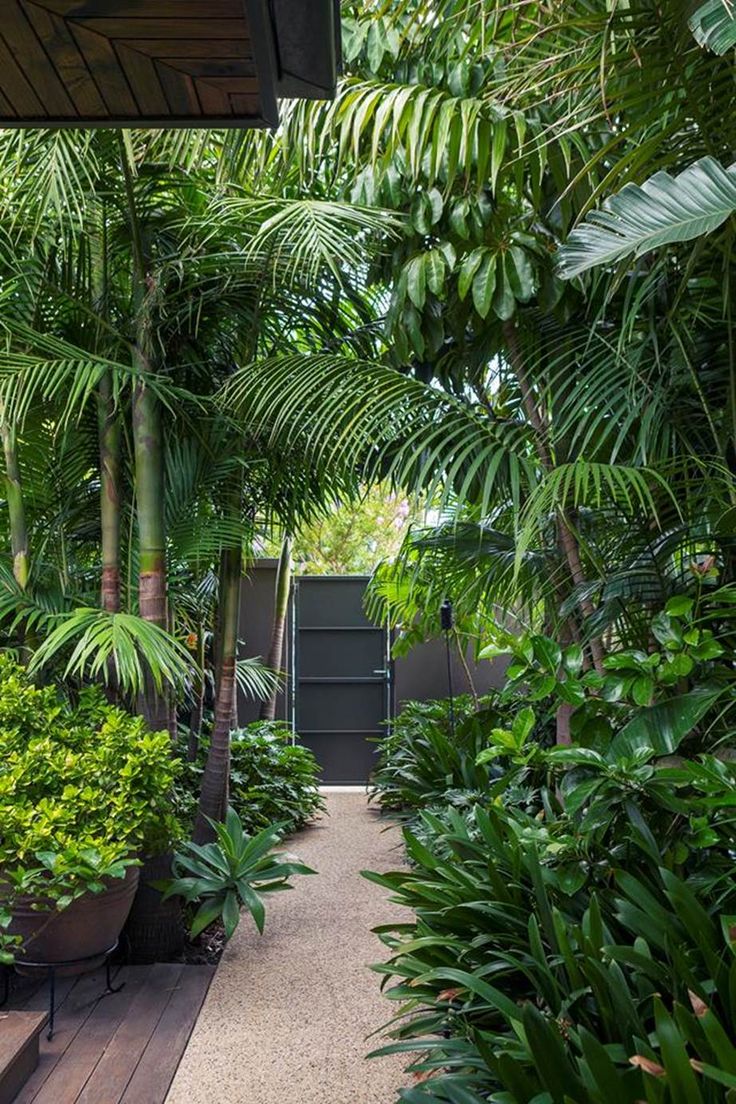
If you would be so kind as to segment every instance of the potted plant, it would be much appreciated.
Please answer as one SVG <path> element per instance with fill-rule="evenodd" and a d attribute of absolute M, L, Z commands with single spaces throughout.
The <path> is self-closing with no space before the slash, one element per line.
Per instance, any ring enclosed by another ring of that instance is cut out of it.
<path fill-rule="evenodd" d="M 0 656 L 0 910 L 11 916 L 5 933 L 22 941 L 15 953 L 17 967 L 23 969 L 23 962 L 68 963 L 68 972 L 79 972 L 97 965 L 119 937 L 132 903 L 138 880 L 139 853 L 172 838 L 177 826 L 170 812 L 170 793 L 178 765 L 172 757 L 168 733 L 150 733 L 142 720 L 108 704 L 97 688 L 84 690 L 75 706 L 61 699 L 53 687 L 37 688 L 10 658 Z"/>

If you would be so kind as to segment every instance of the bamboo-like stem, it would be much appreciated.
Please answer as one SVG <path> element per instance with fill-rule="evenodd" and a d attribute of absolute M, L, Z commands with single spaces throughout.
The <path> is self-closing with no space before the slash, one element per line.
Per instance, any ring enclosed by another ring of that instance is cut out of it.
<path fill-rule="evenodd" d="M 133 394 L 133 439 L 139 548 L 139 610 L 141 617 L 163 628 L 167 626 L 166 550 L 165 535 L 165 491 L 161 409 L 159 399 L 141 379 L 135 386 Z M 120 132 L 119 137 L 121 166 L 125 187 L 132 248 L 132 298 L 136 322 L 136 342 L 133 351 L 133 366 L 141 373 L 149 368 L 150 322 L 147 301 L 151 283 L 136 202 L 133 176 L 124 137 Z M 169 711 L 166 696 L 157 691 L 150 676 L 139 707 L 149 727 L 158 731 L 169 728 Z"/>
<path fill-rule="evenodd" d="M 236 673 L 242 567 L 242 546 L 223 549 L 220 571 L 220 619 L 222 642 L 220 676 L 217 683 L 214 720 L 211 742 L 202 780 L 197 818 L 194 831 L 194 842 L 204 842 L 212 837 L 212 830 L 206 818 L 217 821 L 223 820 L 227 809 L 230 763 L 230 734 L 237 690 Z"/>
<path fill-rule="evenodd" d="M 479 704 L 479 697 L 466 656 L 466 646 L 456 628 L 454 630 L 454 636 L 459 659 L 465 675 L 472 698 L 473 696 L 474 705 L 477 711 Z"/>
<path fill-rule="evenodd" d="M 121 435 L 120 415 L 113 398 L 110 375 L 106 372 L 99 384 L 99 440 L 101 487 L 101 498 L 100 502 L 102 543 L 101 550 L 102 567 L 101 604 L 103 609 L 115 613 L 121 609 L 120 582 L 121 493 L 120 481 Z"/>
<path fill-rule="evenodd" d="M 196 687 L 194 688 L 195 702 L 190 719 L 188 747 L 188 760 L 194 762 L 198 756 L 200 739 L 204 713 L 205 687 L 205 665 L 206 659 L 205 636 L 205 625 L 200 621 L 197 626 L 197 657 L 199 677 Z"/>
<path fill-rule="evenodd" d="M 273 670 L 281 672 L 283 665 L 284 640 L 292 575 L 292 556 L 293 540 L 288 534 L 283 540 L 277 573 L 274 602 L 274 614 L 271 641 L 267 662 L 268 666 Z M 261 705 L 260 719 L 270 721 L 275 720 L 279 686 L 275 686 L 270 695 Z"/>
<path fill-rule="evenodd" d="M 30 562 L 28 534 L 18 457 L 15 431 L 8 423 L 2 410 L 0 414 L 0 433 L 2 440 L 5 464 L 5 478 L 10 527 L 11 549 L 13 561 L 13 571 L 15 579 L 21 589 L 26 590 L 28 586 L 30 570 Z"/>
<path fill-rule="evenodd" d="M 548 473 L 553 469 L 554 465 L 549 446 L 549 427 L 537 403 L 528 373 L 516 326 L 511 321 L 504 324 L 504 335 L 507 345 L 509 361 L 519 384 L 523 405 L 527 418 L 535 433 L 537 451 L 542 468 Z M 558 544 L 565 560 L 573 585 L 577 587 L 584 582 L 584 573 L 577 540 L 564 511 L 558 511 L 555 523 Z M 570 744 L 572 708 L 567 703 L 560 703 L 556 713 L 556 742 L 560 745 Z M 591 638 L 588 642 L 592 662 L 597 672 L 603 673 L 603 649 L 599 639 Z M 588 599 L 581 599 L 579 603 L 583 616 L 591 616 L 595 609 Z M 568 626 L 568 634 L 573 636 L 572 630 Z"/>
<path fill-rule="evenodd" d="M 166 558 L 164 512 L 164 476 L 160 403 L 147 386 L 139 382 L 135 389 L 133 399 L 133 438 L 134 446 L 139 547 L 139 611 L 142 618 L 165 629 L 167 622 Z M 157 691 L 150 678 L 142 702 L 142 712 L 149 726 L 156 731 L 167 729 L 169 720 L 166 696 Z"/>

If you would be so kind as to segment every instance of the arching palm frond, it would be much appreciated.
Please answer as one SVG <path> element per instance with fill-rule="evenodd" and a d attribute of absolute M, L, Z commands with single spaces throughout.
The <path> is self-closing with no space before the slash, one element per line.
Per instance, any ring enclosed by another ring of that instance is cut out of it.
<path fill-rule="evenodd" d="M 338 468 L 355 469 L 356 463 L 373 476 L 382 474 L 411 489 L 431 494 L 440 488 L 463 499 L 474 499 L 486 513 L 496 489 L 502 487 L 518 504 L 525 488 L 537 479 L 526 424 L 494 418 L 481 408 L 475 408 L 382 365 L 323 355 L 309 357 L 288 357 L 251 366 L 236 372 L 221 393 L 222 403 L 246 425 L 256 426 L 274 448 L 288 450 L 297 446 L 325 479 Z"/>
<path fill-rule="evenodd" d="M 162 628 L 133 614 L 108 612 L 100 609 L 80 608 L 68 615 L 56 619 L 56 623 L 34 654 L 29 669 L 31 673 L 47 666 L 72 648 L 63 675 L 108 681 L 113 673 L 118 686 L 125 692 L 135 696 L 143 691 L 149 674 L 160 693 L 166 687 L 181 688 L 190 676 L 192 667 L 191 657 L 183 646 Z"/>
<path fill-rule="evenodd" d="M 256 701 L 267 701 L 272 694 L 280 688 L 281 680 L 278 673 L 265 666 L 260 657 L 249 657 L 236 661 L 236 678 L 239 689 L 248 699 Z"/>

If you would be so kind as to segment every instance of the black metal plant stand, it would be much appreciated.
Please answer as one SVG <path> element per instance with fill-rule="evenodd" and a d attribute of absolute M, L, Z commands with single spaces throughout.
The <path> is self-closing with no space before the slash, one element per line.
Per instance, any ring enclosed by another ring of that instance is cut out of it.
<path fill-rule="evenodd" d="M 113 985 L 111 969 L 111 958 L 119 946 L 117 940 L 114 945 L 104 952 L 98 952 L 93 955 L 51 963 L 23 959 L 21 963 L 22 967 L 34 970 L 46 970 L 49 987 L 49 1026 L 47 1037 L 50 1042 L 53 1038 L 55 1021 L 56 982 L 58 970 L 70 967 L 83 966 L 85 962 L 89 962 L 104 957 L 106 988 L 101 996 L 118 993 L 124 988 L 125 982 L 117 986 Z M 2 1000 L 0 1000 L 0 1008 L 9 1000 L 10 977 L 10 967 L 5 967 Z"/>

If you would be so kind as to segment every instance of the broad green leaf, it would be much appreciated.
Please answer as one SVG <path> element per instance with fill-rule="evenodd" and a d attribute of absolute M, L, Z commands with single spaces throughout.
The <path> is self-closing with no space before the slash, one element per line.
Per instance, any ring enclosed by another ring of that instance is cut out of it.
<path fill-rule="evenodd" d="M 689 22 L 690 29 L 699 44 L 721 56 L 736 46 L 736 11 L 733 0 L 707 0 L 694 13 Z"/>
<path fill-rule="evenodd" d="M 501 256 L 498 260 L 498 270 L 496 276 L 496 286 L 493 298 L 493 309 L 498 318 L 502 321 L 508 321 L 514 314 L 516 303 L 515 297 L 507 275 L 507 257 Z"/>
<path fill-rule="evenodd" d="M 422 310 L 425 304 L 427 275 L 425 264 L 425 255 L 413 257 L 406 267 L 407 285 L 407 293 L 412 303 L 418 310 Z"/>
<path fill-rule="evenodd" d="M 460 268 L 460 273 L 458 281 L 458 292 L 461 299 L 465 299 L 477 272 L 486 255 L 486 250 L 479 248 L 471 252 L 464 258 Z"/>
<path fill-rule="evenodd" d="M 658 756 L 672 754 L 718 699 L 723 690 L 701 689 L 644 708 L 628 722 L 612 740 L 606 756 L 609 761 L 628 757 L 645 748 L 650 748 Z"/>
<path fill-rule="evenodd" d="M 481 318 L 486 318 L 490 309 L 495 287 L 496 275 L 496 260 L 493 254 L 487 253 L 483 259 L 472 284 L 474 306 Z"/>
<path fill-rule="evenodd" d="M 445 260 L 443 254 L 439 248 L 432 250 L 424 256 L 424 268 L 426 272 L 426 278 L 427 286 L 432 293 L 439 296 L 441 293 L 444 285 L 445 271 Z"/>
<path fill-rule="evenodd" d="M 689 241 L 718 229 L 736 210 L 736 164 L 726 170 L 712 157 L 704 157 L 675 177 L 659 171 L 641 186 L 629 183 L 600 210 L 592 212 L 571 234 L 559 254 L 559 273 L 566 280 L 597 266 L 614 264 L 627 257 L 638 256 L 667 244 Z"/>

